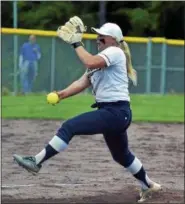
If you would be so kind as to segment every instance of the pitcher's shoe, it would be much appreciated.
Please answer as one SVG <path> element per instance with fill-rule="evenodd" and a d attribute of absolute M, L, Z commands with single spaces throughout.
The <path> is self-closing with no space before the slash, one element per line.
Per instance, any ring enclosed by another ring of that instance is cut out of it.
<path fill-rule="evenodd" d="M 34 176 L 37 172 L 38 173 L 42 166 L 41 165 L 37 165 L 36 162 L 36 161 L 35 157 L 31 156 L 22 156 L 15 154 L 13 156 L 14 159 L 17 163 L 28 171 L 34 174 Z"/>
<path fill-rule="evenodd" d="M 145 190 L 142 189 L 139 196 L 140 196 L 139 201 L 138 199 L 138 203 L 142 203 L 143 202 L 148 198 L 150 197 L 153 192 L 157 192 L 161 190 L 162 190 L 162 188 L 160 184 L 153 182 L 150 184 L 150 188 L 149 188 Z"/>

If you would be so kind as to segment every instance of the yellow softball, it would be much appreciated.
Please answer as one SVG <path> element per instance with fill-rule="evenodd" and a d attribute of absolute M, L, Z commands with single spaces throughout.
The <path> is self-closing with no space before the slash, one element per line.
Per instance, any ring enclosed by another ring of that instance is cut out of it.
<path fill-rule="evenodd" d="M 48 94 L 47 97 L 47 102 L 50 104 L 55 104 L 59 101 L 59 97 L 57 93 L 53 92 L 52 92 Z"/>

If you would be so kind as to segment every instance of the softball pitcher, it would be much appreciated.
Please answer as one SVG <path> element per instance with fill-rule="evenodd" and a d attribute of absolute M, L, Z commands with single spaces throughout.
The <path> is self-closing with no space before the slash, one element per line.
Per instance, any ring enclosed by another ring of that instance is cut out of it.
<path fill-rule="evenodd" d="M 100 29 L 92 28 L 92 31 L 98 34 L 97 43 L 99 53 L 97 55 L 93 55 L 86 51 L 81 41 L 82 40 L 82 36 L 86 29 L 82 21 L 79 17 L 76 16 L 71 18 L 65 25 L 60 27 L 57 31 L 59 37 L 64 41 L 74 47 L 77 55 L 87 69 L 82 77 L 63 90 L 57 92 L 60 99 L 61 100 L 79 93 L 86 89 L 87 87 L 92 86 L 94 96 L 96 103 L 91 106 L 98 109 L 82 114 L 68 120 L 59 128 L 54 137 L 50 140 L 48 144 L 41 152 L 34 156 L 27 156 L 13 155 L 15 161 L 21 166 L 30 172 L 34 173 L 38 173 L 44 162 L 60 152 L 66 149 L 74 135 L 84 135 L 103 134 L 107 145 L 112 155 L 113 159 L 125 168 L 138 180 L 141 185 L 140 197 L 138 202 L 143 202 L 151 192 L 155 192 L 161 190 L 161 185 L 153 181 L 148 177 L 144 168 L 140 160 L 129 150 L 128 141 L 127 130 L 132 120 L 132 112 L 130 106 L 130 100 L 128 88 L 130 78 L 135 85 L 137 85 L 137 72 L 132 68 L 131 57 L 128 45 L 123 39 L 122 31 L 119 26 L 113 23 L 106 23 Z"/>

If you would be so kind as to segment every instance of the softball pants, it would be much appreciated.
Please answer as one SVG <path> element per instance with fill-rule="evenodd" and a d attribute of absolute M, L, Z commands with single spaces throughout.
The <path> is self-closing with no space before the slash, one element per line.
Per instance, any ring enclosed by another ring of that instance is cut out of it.
<path fill-rule="evenodd" d="M 119 102 L 103 103 L 98 103 L 96 104 L 98 108 L 97 110 L 85 113 L 68 120 L 65 122 L 63 124 L 56 134 L 59 137 L 68 144 L 74 135 L 84 135 L 103 134 L 107 145 L 111 153 L 114 160 L 126 168 L 132 163 L 134 159 L 134 155 L 129 151 L 128 144 L 127 129 L 131 122 L 132 118 L 132 114 L 129 102 L 125 101 L 117 101 Z"/>

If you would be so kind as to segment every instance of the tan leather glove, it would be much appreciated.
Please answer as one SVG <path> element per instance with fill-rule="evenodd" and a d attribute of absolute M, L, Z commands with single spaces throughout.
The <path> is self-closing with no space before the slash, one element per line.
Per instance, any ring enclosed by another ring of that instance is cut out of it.
<path fill-rule="evenodd" d="M 81 42 L 83 34 L 86 30 L 86 26 L 84 26 L 83 22 L 79 17 L 75 16 L 71 18 L 70 18 L 68 22 L 65 23 L 65 25 L 59 27 L 57 31 L 57 36 L 66 42 L 70 44 L 76 43 L 77 42 Z"/>

